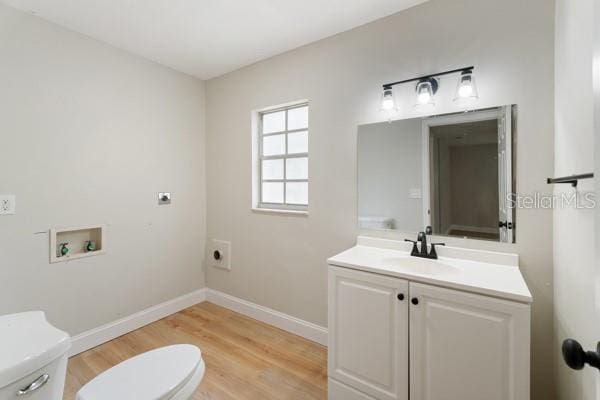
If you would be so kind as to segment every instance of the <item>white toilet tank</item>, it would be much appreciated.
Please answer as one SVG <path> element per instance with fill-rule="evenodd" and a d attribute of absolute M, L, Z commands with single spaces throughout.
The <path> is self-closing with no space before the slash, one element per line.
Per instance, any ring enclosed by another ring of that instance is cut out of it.
<path fill-rule="evenodd" d="M 29 312 L 0 316 L 0 400 L 62 400 L 70 343 L 69 335 L 49 324 L 43 312 L 39 311 Z"/>

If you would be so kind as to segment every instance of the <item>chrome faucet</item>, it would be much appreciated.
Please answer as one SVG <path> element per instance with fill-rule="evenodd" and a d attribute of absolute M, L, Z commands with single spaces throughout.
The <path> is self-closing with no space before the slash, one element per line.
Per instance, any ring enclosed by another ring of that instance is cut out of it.
<path fill-rule="evenodd" d="M 421 258 L 436 259 L 438 258 L 437 253 L 434 247 L 440 245 L 445 245 L 445 243 L 430 243 L 431 249 L 428 253 L 427 246 L 427 236 L 425 232 L 419 232 L 418 235 L 417 240 L 415 241 L 409 239 L 405 239 L 405 241 L 413 243 L 412 251 L 411 252 L 411 256 L 419 257 Z M 417 243 L 420 242 L 420 248 L 419 250 Z"/>

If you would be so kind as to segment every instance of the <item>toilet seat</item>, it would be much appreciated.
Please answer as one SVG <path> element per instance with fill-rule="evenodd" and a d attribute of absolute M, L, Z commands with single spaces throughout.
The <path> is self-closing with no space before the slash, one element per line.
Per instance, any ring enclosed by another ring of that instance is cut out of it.
<path fill-rule="evenodd" d="M 195 346 L 187 344 L 183 344 L 159 348 L 139 355 L 124 361 L 99 375 L 83 387 L 77 394 L 76 400 L 165 400 L 169 399 L 176 400 L 189 398 L 198 385 L 204 374 L 205 365 L 202 359 L 200 350 Z"/>

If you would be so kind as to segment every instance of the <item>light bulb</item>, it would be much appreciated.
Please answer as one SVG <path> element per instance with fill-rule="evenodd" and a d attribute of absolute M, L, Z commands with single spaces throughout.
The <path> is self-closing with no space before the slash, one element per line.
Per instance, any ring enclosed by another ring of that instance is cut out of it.
<path fill-rule="evenodd" d="M 461 85 L 458 92 L 459 96 L 459 97 L 464 98 L 470 97 L 472 95 L 473 89 L 471 85 L 469 84 L 464 84 L 462 85 Z"/>
<path fill-rule="evenodd" d="M 393 99 L 385 98 L 382 103 L 382 108 L 385 110 L 390 110 L 394 107 L 394 103 Z"/>
<path fill-rule="evenodd" d="M 386 110 L 387 111 L 391 110 L 395 108 L 395 102 L 392 90 L 391 88 L 384 88 L 384 90 L 382 96 L 382 101 L 381 106 L 382 110 Z"/>
<path fill-rule="evenodd" d="M 419 93 L 418 98 L 418 102 L 421 104 L 426 104 L 430 101 L 431 97 L 431 95 L 426 91 L 422 91 L 424 92 Z"/>

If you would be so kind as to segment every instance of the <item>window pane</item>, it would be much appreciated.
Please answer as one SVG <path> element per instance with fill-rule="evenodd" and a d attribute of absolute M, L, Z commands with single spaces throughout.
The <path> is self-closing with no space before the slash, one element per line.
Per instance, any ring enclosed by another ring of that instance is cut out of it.
<path fill-rule="evenodd" d="M 295 153 L 308 153 L 308 131 L 301 132 L 294 133 L 288 134 L 288 153 L 292 154 Z"/>
<path fill-rule="evenodd" d="M 270 113 L 266 114 L 263 114 L 263 133 L 267 133 L 280 132 L 285 131 L 285 111 L 281 111 L 279 112 Z"/>
<path fill-rule="evenodd" d="M 282 182 L 262 182 L 262 202 L 265 203 L 279 203 L 279 204 L 283 203 L 283 189 L 284 187 Z"/>
<path fill-rule="evenodd" d="M 271 179 L 283 179 L 284 175 L 283 169 L 283 159 L 276 159 L 272 160 L 262 160 L 262 179 L 268 180 Z"/>
<path fill-rule="evenodd" d="M 290 204 L 307 205 L 308 203 L 308 182 L 288 182 L 286 185 L 286 203 Z"/>
<path fill-rule="evenodd" d="M 286 160 L 286 179 L 308 179 L 308 158 L 305 157 L 301 158 L 291 158 Z"/>
<path fill-rule="evenodd" d="M 308 106 L 303 107 L 295 108 L 288 110 L 288 130 L 300 129 L 308 127 Z"/>
<path fill-rule="evenodd" d="M 263 155 L 267 156 L 276 155 L 280 155 L 285 154 L 285 135 L 284 134 L 280 135 L 275 135 L 271 136 L 263 137 Z"/>

